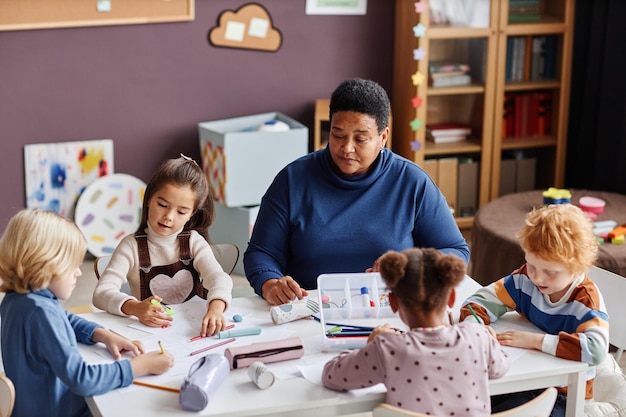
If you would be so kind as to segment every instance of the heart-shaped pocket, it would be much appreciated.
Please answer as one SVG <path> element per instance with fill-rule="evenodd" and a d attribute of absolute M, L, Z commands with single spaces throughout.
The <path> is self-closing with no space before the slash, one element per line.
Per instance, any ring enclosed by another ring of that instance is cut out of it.
<path fill-rule="evenodd" d="M 179 304 L 184 302 L 193 289 L 193 277 L 190 271 L 184 269 L 178 271 L 172 278 L 164 274 L 159 274 L 152 278 L 149 284 L 152 294 L 157 295 L 162 298 L 164 303 L 169 304 Z"/>

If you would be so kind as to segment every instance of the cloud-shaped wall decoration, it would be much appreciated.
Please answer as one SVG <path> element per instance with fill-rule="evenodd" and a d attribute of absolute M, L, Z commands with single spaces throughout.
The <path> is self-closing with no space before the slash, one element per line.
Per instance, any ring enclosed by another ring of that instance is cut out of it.
<path fill-rule="evenodd" d="M 279 30 L 273 27 L 272 19 L 266 9 L 260 5 L 255 3 L 249 3 L 234 11 L 225 11 L 220 14 L 218 21 L 218 25 L 210 30 L 208 36 L 209 41 L 212 45 L 222 47 L 259 50 L 275 52 L 279 49 L 282 43 L 282 36 Z"/>

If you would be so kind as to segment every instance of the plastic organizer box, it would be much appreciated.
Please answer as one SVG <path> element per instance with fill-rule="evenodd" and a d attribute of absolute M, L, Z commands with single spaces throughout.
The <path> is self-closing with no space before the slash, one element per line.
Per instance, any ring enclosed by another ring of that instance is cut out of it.
<path fill-rule="evenodd" d="M 382 324 L 388 323 L 397 328 L 405 328 L 398 315 L 392 312 L 388 299 L 388 291 L 379 273 L 336 273 L 320 275 L 317 280 L 320 309 L 320 319 L 325 346 L 331 348 L 347 349 L 365 346 L 368 335 L 372 328 Z"/>

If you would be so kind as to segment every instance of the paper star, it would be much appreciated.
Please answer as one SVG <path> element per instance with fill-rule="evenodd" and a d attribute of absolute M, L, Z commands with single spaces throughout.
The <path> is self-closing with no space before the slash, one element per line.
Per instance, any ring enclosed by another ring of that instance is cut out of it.
<path fill-rule="evenodd" d="M 412 105 L 415 108 L 420 107 L 423 101 L 424 100 L 420 97 L 416 96 L 411 99 Z"/>
<path fill-rule="evenodd" d="M 424 49 L 420 47 L 418 48 L 413 50 L 413 57 L 416 61 L 424 59 L 424 58 L 426 55 L 426 53 Z"/>
<path fill-rule="evenodd" d="M 411 142 L 411 150 L 415 152 L 419 151 L 422 147 L 422 143 L 420 141 L 416 140 L 412 141 Z"/>
<path fill-rule="evenodd" d="M 426 3 L 422 1 L 417 1 L 419 2 L 415 2 L 414 7 L 415 5 L 415 11 L 417 14 L 422 13 L 426 11 L 428 6 L 427 5 Z"/>
<path fill-rule="evenodd" d="M 425 32 L 426 32 L 426 28 L 422 23 L 418 23 L 417 25 L 413 27 L 414 36 L 417 38 L 418 37 L 424 36 Z"/>
<path fill-rule="evenodd" d="M 420 119 L 416 118 L 410 122 L 411 129 L 414 131 L 416 131 L 420 129 L 422 125 L 422 121 Z"/>
<path fill-rule="evenodd" d="M 412 82 L 414 86 L 417 86 L 421 84 L 424 80 L 424 76 L 418 69 L 412 76 Z"/>

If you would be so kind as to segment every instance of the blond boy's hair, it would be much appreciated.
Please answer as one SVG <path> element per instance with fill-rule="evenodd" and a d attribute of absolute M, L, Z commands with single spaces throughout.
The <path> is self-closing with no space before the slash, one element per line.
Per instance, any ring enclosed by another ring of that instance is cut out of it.
<path fill-rule="evenodd" d="M 36 209 L 26 209 L 17 213 L 9 222 L 0 240 L 0 291 L 6 292 L 13 291 L 24 293 L 43 289 L 56 279 L 65 277 L 75 268 L 81 264 L 84 258 L 86 247 L 86 241 L 81 231 L 73 222 L 53 212 Z"/>
<path fill-rule="evenodd" d="M 525 225 L 517 234 L 522 250 L 527 253 L 531 253 L 549 262 L 556 262 L 566 266 L 573 274 L 578 275 L 590 268 L 597 259 L 598 243 L 593 233 L 593 223 L 584 212 L 576 206 L 571 204 L 559 204 L 546 206 L 534 210 L 527 215 Z"/>

